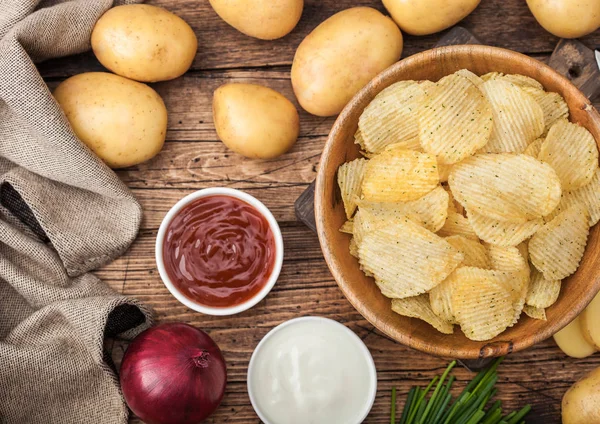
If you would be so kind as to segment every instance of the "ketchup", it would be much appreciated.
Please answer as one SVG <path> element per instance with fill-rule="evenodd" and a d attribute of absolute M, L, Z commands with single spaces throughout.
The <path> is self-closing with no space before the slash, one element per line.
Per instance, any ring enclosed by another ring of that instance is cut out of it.
<path fill-rule="evenodd" d="M 275 240 L 267 219 L 251 205 L 239 199 L 224 194 L 198 198 L 179 211 L 168 225 L 163 246 L 163 255 L 166 271 L 174 286 L 189 299 L 209 307 L 229 307 L 238 305 L 254 297 L 265 285 L 273 271 L 275 260 Z"/>

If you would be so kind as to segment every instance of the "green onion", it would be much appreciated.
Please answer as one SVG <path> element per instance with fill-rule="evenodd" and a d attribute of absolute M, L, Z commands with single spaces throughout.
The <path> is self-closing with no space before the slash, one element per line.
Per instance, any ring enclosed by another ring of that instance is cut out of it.
<path fill-rule="evenodd" d="M 392 388 L 391 401 L 390 421 L 390 424 L 395 424 L 396 422 L 396 417 L 395 419 L 396 413 L 396 388 L 394 387 Z"/>
<path fill-rule="evenodd" d="M 403 409 L 399 424 L 518 424 L 525 423 L 523 419 L 532 408 L 528 405 L 518 411 L 514 411 L 503 417 L 502 403 L 498 400 L 486 409 L 487 405 L 494 397 L 497 391 L 495 387 L 498 381 L 497 368 L 504 358 L 499 358 L 488 368 L 480 372 L 470 381 L 462 392 L 453 400 L 451 389 L 455 379 L 450 373 L 456 362 L 451 362 L 440 377 L 435 376 L 424 389 L 415 386 L 410 389 L 407 399 Z M 392 388 L 392 400 L 390 424 L 395 424 L 396 408 L 396 391 Z"/>

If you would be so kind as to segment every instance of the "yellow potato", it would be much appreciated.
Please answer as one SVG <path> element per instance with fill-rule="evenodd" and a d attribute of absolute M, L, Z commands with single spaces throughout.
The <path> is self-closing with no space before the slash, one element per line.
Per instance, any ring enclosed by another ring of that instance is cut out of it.
<path fill-rule="evenodd" d="M 80 74 L 67 79 L 56 88 L 54 95 L 79 139 L 112 168 L 121 168 L 139 164 L 155 156 L 163 148 L 167 127 L 167 111 L 161 98 L 151 87 L 113 74 L 98 72 Z"/>
<path fill-rule="evenodd" d="M 299 133 L 299 117 L 296 109 L 290 101 L 278 92 L 263 86 L 251 84 L 236 84 L 224 84 L 215 91 L 213 99 L 213 118 L 216 130 L 219 137 L 227 147 L 236 152 L 249 158 L 272 159 L 288 151 L 297 140 Z"/>
<path fill-rule="evenodd" d="M 575 383 L 564 395 L 562 401 L 562 424 L 595 424 L 600 422 L 600 412 L 599 403 L 600 403 L 598 387 L 600 382 L 600 368 L 597 368 Z"/>
<path fill-rule="evenodd" d="M 292 64 L 291 77 L 293 88 L 300 105 L 311 114 L 322 116 L 330 116 L 338 114 L 353 96 L 376 75 L 397 61 L 401 56 L 403 44 L 402 34 L 393 21 L 376 10 L 368 7 L 356 7 L 339 12 L 323 22 L 308 35 L 298 47 Z"/>
<path fill-rule="evenodd" d="M 600 1 L 596 0 L 526 0 L 529 8 L 540 25 L 553 34 L 559 37 L 566 38 L 578 38 L 593 32 L 600 27 Z"/>
<path fill-rule="evenodd" d="M 441 31 L 454 25 L 472 12 L 479 4 L 481 0 L 455 0 L 451 1 L 443 0 L 383 0 L 384 5 L 393 18 L 403 31 L 413 35 L 426 35 L 435 33 Z"/>
<path fill-rule="evenodd" d="M 210 3 L 217 14 L 227 23 L 239 31 L 249 36 L 265 40 L 273 40 L 283 37 L 293 30 L 299 21 L 302 14 L 304 4 L 304 0 L 210 0 Z"/>
<path fill-rule="evenodd" d="M 583 334 L 579 315 L 565 327 L 553 336 L 556 343 L 561 350 L 567 355 L 576 358 L 584 358 L 591 355 L 596 351 L 595 347 L 586 340 Z"/>
<path fill-rule="evenodd" d="M 104 66 L 116 74 L 139 81 L 150 82 L 169 80 L 179 77 L 189 69 L 195 57 L 197 49 L 197 39 L 193 30 L 185 21 L 176 15 L 160 7 L 141 4 L 116 6 L 109 10 L 99 19 L 92 32 L 91 43 L 94 54 Z"/>
<path fill-rule="evenodd" d="M 580 319 L 581 329 L 585 338 L 590 344 L 594 345 L 597 350 L 600 346 L 600 295 L 596 295 L 594 298 L 580 315 Z"/>

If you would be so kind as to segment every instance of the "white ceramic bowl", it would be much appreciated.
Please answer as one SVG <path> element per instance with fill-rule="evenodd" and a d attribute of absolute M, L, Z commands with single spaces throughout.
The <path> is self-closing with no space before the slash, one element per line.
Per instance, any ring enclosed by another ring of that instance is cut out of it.
<path fill-rule="evenodd" d="M 285 321 L 268 332 L 259 343 L 255 349 L 251 357 L 248 368 L 247 381 L 247 389 L 252 406 L 259 417 L 264 424 L 278 424 L 268 420 L 266 413 L 260 409 L 252 383 L 256 376 L 255 366 L 262 349 L 270 338 L 288 327 L 301 322 L 310 321 L 331 324 L 338 328 L 341 333 L 348 335 L 357 348 L 363 355 L 368 368 L 368 373 L 371 385 L 371 389 L 363 410 L 360 414 L 356 416 L 356 421 L 347 423 L 348 424 L 360 424 L 366 419 L 374 404 L 377 392 L 377 374 L 374 361 L 370 352 L 362 340 L 351 330 L 344 325 L 332 319 L 316 316 L 305 316 Z"/>
<path fill-rule="evenodd" d="M 278 279 L 282 266 L 284 249 L 281 231 L 277 222 L 267 207 L 254 197 L 244 192 L 234 189 L 217 187 L 199 190 L 186 196 L 177 202 L 168 212 L 160 225 L 156 239 L 155 250 L 156 261 L 159 273 L 163 282 L 172 295 L 180 302 L 191 309 L 205 314 L 221 316 L 237 314 L 251 308 L 265 298 Z M 236 198 L 246 202 L 259 211 L 268 222 L 275 241 L 275 261 L 271 275 L 265 285 L 255 296 L 240 304 L 230 307 L 211 307 L 197 303 L 183 295 L 173 284 L 166 271 L 163 258 L 163 244 L 168 225 L 177 213 L 192 201 L 200 198 L 215 195 L 224 195 Z"/>

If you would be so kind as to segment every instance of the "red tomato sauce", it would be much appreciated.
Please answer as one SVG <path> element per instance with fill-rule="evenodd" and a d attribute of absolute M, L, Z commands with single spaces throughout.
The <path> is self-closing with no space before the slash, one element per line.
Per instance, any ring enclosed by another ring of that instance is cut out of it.
<path fill-rule="evenodd" d="M 255 296 L 265 285 L 272 273 L 275 261 L 275 239 L 267 220 L 256 208 L 241 200 L 227 195 L 215 195 L 200 198 L 192 202 L 179 211 L 168 225 L 163 246 L 163 259 L 168 276 L 177 289 L 194 302 L 211 307 L 229 307 L 241 304 Z"/>

